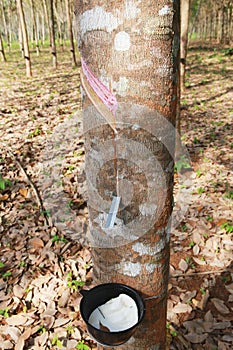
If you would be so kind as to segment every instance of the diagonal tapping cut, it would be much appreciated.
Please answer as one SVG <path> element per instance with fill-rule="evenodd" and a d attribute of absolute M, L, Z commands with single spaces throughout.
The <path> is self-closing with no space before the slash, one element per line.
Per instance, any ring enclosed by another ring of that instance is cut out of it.
<path fill-rule="evenodd" d="M 117 107 L 117 100 L 113 93 L 96 77 L 87 64 L 84 59 L 81 59 L 82 69 L 80 75 L 82 85 L 88 97 L 94 106 L 101 115 L 107 122 L 113 131 L 114 149 L 114 165 L 116 181 L 116 196 L 113 197 L 111 207 L 107 219 L 106 224 L 106 228 L 112 228 L 114 225 L 120 203 L 119 188 L 119 177 L 117 161 L 117 146 L 118 132 L 116 128 L 116 120 L 115 115 Z"/>

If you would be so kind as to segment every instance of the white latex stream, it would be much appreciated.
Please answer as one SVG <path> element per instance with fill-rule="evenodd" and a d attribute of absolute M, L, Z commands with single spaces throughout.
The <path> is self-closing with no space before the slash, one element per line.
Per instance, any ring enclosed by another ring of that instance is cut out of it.
<path fill-rule="evenodd" d="M 120 294 L 117 298 L 113 298 L 104 304 L 95 309 L 91 314 L 89 318 L 89 323 L 96 328 L 100 330 L 100 324 L 108 328 L 110 332 L 115 332 L 124 330 L 128 329 L 134 325 L 138 322 L 138 311 L 137 306 L 134 300 L 129 296 L 125 294 Z"/>

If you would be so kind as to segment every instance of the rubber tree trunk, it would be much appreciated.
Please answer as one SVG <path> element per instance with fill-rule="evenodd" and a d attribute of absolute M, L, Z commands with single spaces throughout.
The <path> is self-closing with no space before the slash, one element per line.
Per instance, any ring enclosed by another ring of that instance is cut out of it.
<path fill-rule="evenodd" d="M 140 292 L 145 301 L 146 309 L 145 318 L 130 341 L 118 348 L 132 350 L 165 349 L 166 339 L 166 314 L 169 261 L 170 222 L 173 202 L 173 172 L 175 144 L 175 129 L 177 100 L 179 36 L 179 1 L 149 0 L 133 1 L 75 0 L 75 12 L 77 16 L 79 39 L 79 47 L 82 59 L 81 79 L 84 93 L 83 106 L 83 113 L 86 154 L 86 174 L 88 190 L 88 201 L 90 221 L 90 242 L 92 249 L 94 279 L 96 284 L 111 282 L 118 282 L 129 285 Z M 116 196 L 121 198 L 114 225 L 106 229 L 108 214 L 112 201 Z M 100 344 L 97 349 L 104 349 Z"/>
<path fill-rule="evenodd" d="M 201 7 L 202 3 L 202 0 L 199 0 L 198 6 L 193 20 L 192 26 L 190 32 L 190 37 L 192 40 L 192 36 L 195 29 L 198 33 L 200 31 L 198 30 L 197 29 L 197 22 Z"/>
<path fill-rule="evenodd" d="M 19 43 L 20 47 L 21 57 L 24 58 L 24 49 L 23 36 L 21 26 L 20 20 L 18 15 L 18 33 Z"/>
<path fill-rule="evenodd" d="M 1 31 L 0 33 L 0 48 L 1 60 L 4 62 L 6 62 L 6 58 L 3 44 L 2 36 L 1 35 Z"/>
<path fill-rule="evenodd" d="M 180 76 L 181 92 L 184 90 L 185 86 L 185 76 L 186 62 L 188 43 L 188 34 L 189 18 L 190 0 L 181 0 L 181 33 L 180 54 Z"/>
<path fill-rule="evenodd" d="M 39 42 L 37 26 L 35 15 L 35 9 L 34 0 L 30 0 L 31 10 L 32 20 L 34 35 L 36 47 L 36 53 L 38 57 L 40 52 L 39 47 Z"/>
<path fill-rule="evenodd" d="M 46 37 L 46 29 L 45 22 L 44 13 L 44 9 L 43 11 L 40 15 L 41 21 L 41 41 L 42 47 L 45 43 Z"/>
<path fill-rule="evenodd" d="M 48 33 L 49 37 L 50 46 L 52 46 L 52 38 L 51 27 L 50 23 L 49 12 L 48 7 L 47 0 L 42 0 L 44 14 L 44 18 L 45 17 L 48 29 Z"/>
<path fill-rule="evenodd" d="M 19 16 L 20 23 L 21 27 L 23 43 L 24 51 L 24 55 L 26 67 L 26 75 L 27 77 L 31 77 L 32 75 L 31 63 L 29 47 L 28 39 L 28 35 L 26 25 L 23 7 L 22 2 L 22 0 L 17 0 L 17 4 Z"/>
<path fill-rule="evenodd" d="M 59 15 L 58 8 L 58 2 L 55 2 L 54 5 L 54 12 L 56 20 L 58 36 L 59 40 L 59 44 L 63 49 L 64 47 L 64 43 L 62 31 L 62 25 L 63 21 Z M 62 3 L 60 5 L 61 7 L 60 11 L 63 13 Z"/>
<path fill-rule="evenodd" d="M 73 34 L 73 30 L 72 19 L 70 6 L 70 2 L 69 0 L 65 0 L 66 10 L 67 19 L 69 35 L 70 43 L 70 48 L 71 58 L 73 66 L 77 66 L 75 51 L 74 39 Z"/>
<path fill-rule="evenodd" d="M 13 10 L 11 6 L 9 6 L 8 9 L 8 20 L 9 18 L 8 25 L 9 41 L 10 47 L 8 49 L 10 52 L 12 41 L 12 24 L 11 20 L 13 16 Z"/>
<path fill-rule="evenodd" d="M 6 5 L 5 7 L 4 2 L 5 1 L 1 0 L 1 6 L 2 18 L 4 27 L 5 37 L 6 35 L 6 40 L 8 48 L 8 52 L 10 52 L 10 49 L 11 45 L 9 32 L 6 16 Z"/>
<path fill-rule="evenodd" d="M 57 66 L 57 56 L 56 45 L 55 34 L 55 30 L 54 13 L 53 0 L 49 0 L 50 10 L 50 24 L 51 40 L 51 44 L 52 62 L 53 66 L 56 70 Z"/>

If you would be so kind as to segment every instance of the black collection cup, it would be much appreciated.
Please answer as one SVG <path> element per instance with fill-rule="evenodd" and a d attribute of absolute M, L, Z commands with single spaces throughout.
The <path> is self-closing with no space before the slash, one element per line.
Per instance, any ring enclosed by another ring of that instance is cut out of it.
<path fill-rule="evenodd" d="M 87 326 L 88 331 L 90 335 L 95 340 L 102 345 L 111 346 L 117 346 L 127 342 L 134 333 L 137 327 L 143 319 L 145 312 L 145 305 L 141 297 L 138 292 L 129 286 L 117 283 L 108 283 L 99 285 L 89 290 L 81 290 L 80 293 L 84 296 L 81 300 L 80 307 L 80 311 L 81 315 Z M 121 331 L 115 332 L 111 332 L 95 328 L 88 321 L 91 314 L 96 308 L 104 304 L 111 299 L 119 296 L 121 294 L 126 294 L 132 298 L 135 302 L 137 306 L 138 312 L 138 322 L 130 328 Z"/>

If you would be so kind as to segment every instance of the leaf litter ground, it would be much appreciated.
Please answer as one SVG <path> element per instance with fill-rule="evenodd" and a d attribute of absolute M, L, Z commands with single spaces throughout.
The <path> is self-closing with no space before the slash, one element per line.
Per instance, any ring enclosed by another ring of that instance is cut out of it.
<path fill-rule="evenodd" d="M 44 50 L 43 59 L 33 56 L 34 77 L 29 80 L 24 77 L 24 67 L 16 53 L 8 54 L 8 62 L 1 65 L 0 99 L 0 129 L 1 145 L 0 168 L 0 349 L 82 349 L 83 344 L 94 350 L 97 344 L 89 338 L 79 312 L 80 288 L 92 286 L 91 254 L 84 240 L 88 216 L 85 197 L 84 144 L 81 126 L 79 69 L 72 69 L 68 57 L 68 52 L 59 52 L 62 62 L 56 72 L 51 68 L 48 52 Z M 233 294 L 232 241 L 233 227 L 232 209 L 233 203 L 232 162 L 233 145 L 232 120 L 233 111 L 232 62 L 230 51 L 210 48 L 200 48 L 196 45 L 189 50 L 186 89 L 181 101 L 181 137 L 189 152 L 193 168 L 191 179 L 182 185 L 190 192 L 187 212 L 181 223 L 173 230 L 171 240 L 171 273 L 169 285 L 167 334 L 168 349 L 230 349 L 232 344 Z M 178 189 L 178 175 L 175 175 L 175 200 Z"/>

